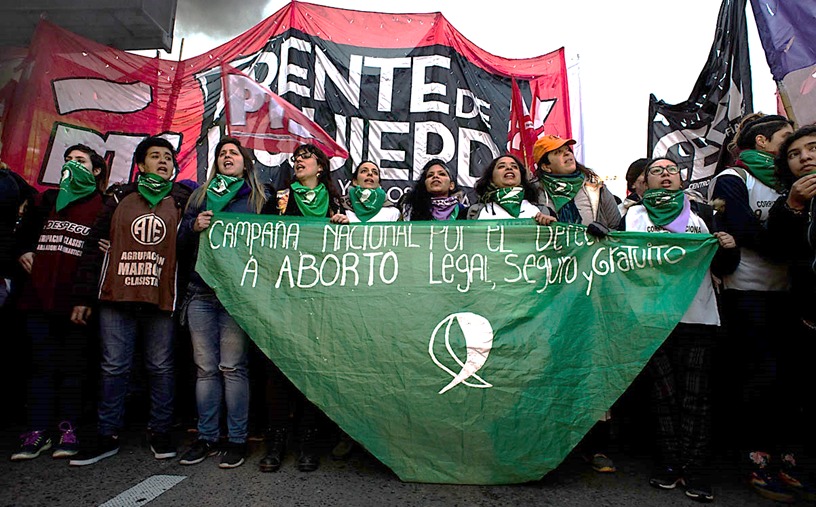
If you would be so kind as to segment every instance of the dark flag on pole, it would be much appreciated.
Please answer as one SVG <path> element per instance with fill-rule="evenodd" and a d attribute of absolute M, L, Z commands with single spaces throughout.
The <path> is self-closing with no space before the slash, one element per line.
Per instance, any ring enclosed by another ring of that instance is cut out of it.
<path fill-rule="evenodd" d="M 747 0 L 723 0 L 719 13 L 715 36 L 707 61 L 688 99 L 675 105 L 668 104 L 651 94 L 649 107 L 648 154 L 653 157 L 670 155 L 677 160 L 690 187 L 704 191 L 715 171 L 722 147 L 742 116 L 752 112 L 752 95 L 745 9 Z"/>

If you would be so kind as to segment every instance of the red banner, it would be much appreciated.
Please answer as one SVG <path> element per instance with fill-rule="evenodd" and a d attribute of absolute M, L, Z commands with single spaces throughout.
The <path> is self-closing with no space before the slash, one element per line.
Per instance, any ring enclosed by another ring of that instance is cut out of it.
<path fill-rule="evenodd" d="M 142 57 L 100 45 L 43 21 L 38 27 L 6 120 L 1 158 L 36 186 L 57 185 L 64 148 L 81 141 L 105 156 L 112 167 L 111 183 L 133 179 L 132 149 L 147 135 L 163 134 L 179 148 L 180 178 L 203 181 L 212 159 L 211 150 L 227 128 L 220 64 L 231 64 L 302 111 L 350 153 L 349 160 L 332 159 L 333 175 L 345 192 L 351 167 L 364 159 L 378 163 L 391 200 L 397 199 L 431 157 L 448 161 L 460 184 L 470 188 L 490 160 L 507 149 L 512 77 L 517 80 L 524 102 L 530 105 L 535 130 L 570 137 L 569 105 L 563 49 L 535 58 L 512 60 L 491 55 L 466 40 L 441 14 L 387 14 L 353 11 L 293 2 L 248 31 L 205 54 L 179 62 Z M 288 154 L 255 150 L 262 172 L 277 185 L 290 173 Z"/>

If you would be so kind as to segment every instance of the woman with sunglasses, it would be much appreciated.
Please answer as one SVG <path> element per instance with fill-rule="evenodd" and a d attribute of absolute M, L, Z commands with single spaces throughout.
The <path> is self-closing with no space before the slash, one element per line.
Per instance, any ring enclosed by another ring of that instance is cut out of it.
<path fill-rule="evenodd" d="M 660 455 L 659 465 L 649 481 L 652 486 L 662 489 L 670 489 L 685 484 L 687 496 L 698 501 L 711 501 L 715 498 L 703 468 L 708 464 L 711 421 L 710 378 L 715 339 L 720 322 L 712 279 L 709 272 L 704 278 L 693 301 L 679 323 L 651 359 L 645 369 L 651 377 L 654 408 L 657 418 L 657 442 Z M 634 231 L 679 234 L 707 234 L 711 232 L 717 237 L 721 248 L 711 267 L 715 272 L 729 263 L 734 264 L 735 243 L 732 236 L 724 232 L 716 232 L 712 207 L 690 199 L 681 189 L 682 183 L 679 168 L 674 160 L 667 158 L 648 160 L 644 170 L 646 187 L 641 204 L 632 206 L 624 218 L 625 230 Z"/>
<path fill-rule="evenodd" d="M 267 418 L 266 453 L 259 465 L 261 472 L 274 472 L 279 469 L 283 461 L 288 440 L 291 413 L 295 413 L 294 426 L 300 445 L 300 450 L 296 465 L 299 471 L 308 472 L 316 470 L 320 462 L 317 445 L 319 430 L 323 424 L 321 412 L 289 380 L 271 360 L 265 359 Z M 296 148 L 291 158 L 293 176 L 288 187 L 277 192 L 277 210 L 280 215 L 301 217 L 328 218 L 337 223 L 347 223 L 348 218 L 340 212 L 340 198 L 330 177 L 330 162 L 325 153 L 313 144 L 304 144 Z"/>

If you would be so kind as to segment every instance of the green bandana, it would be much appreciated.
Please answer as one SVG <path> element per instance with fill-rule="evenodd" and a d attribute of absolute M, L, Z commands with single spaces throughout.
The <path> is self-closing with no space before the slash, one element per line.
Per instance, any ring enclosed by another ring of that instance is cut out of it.
<path fill-rule="evenodd" d="M 71 203 L 93 193 L 97 190 L 97 182 L 92 172 L 88 170 L 85 166 L 74 160 L 64 163 L 62 170 L 62 177 L 56 203 L 56 211 L 59 212 Z"/>
<path fill-rule="evenodd" d="M 545 173 L 540 176 L 539 180 L 547 193 L 553 201 L 556 212 L 560 211 L 562 207 L 572 200 L 584 184 L 584 174 L 577 172 L 569 175 L 557 176 Z"/>
<path fill-rule="evenodd" d="M 326 188 L 321 182 L 313 189 L 304 186 L 298 182 L 290 184 L 294 194 L 295 201 L 303 216 L 310 217 L 319 217 L 324 218 L 327 216 L 329 208 L 329 196 Z"/>
<path fill-rule="evenodd" d="M 496 189 L 495 188 L 486 194 L 486 202 L 493 202 L 498 204 L 512 216 L 518 218 L 522 201 L 524 198 L 524 192 L 522 187 L 508 187 Z"/>
<path fill-rule="evenodd" d="M 141 172 L 137 178 L 137 190 L 148 202 L 151 208 L 155 208 L 161 200 L 169 194 L 172 189 L 173 182 L 165 179 L 158 175 L 151 173 L 147 173 Z"/>
<path fill-rule="evenodd" d="M 642 202 L 652 222 L 657 226 L 662 227 L 671 223 L 679 216 L 683 209 L 684 205 L 684 194 L 682 190 L 649 189 L 644 192 Z"/>
<path fill-rule="evenodd" d="M 750 173 L 766 186 L 773 189 L 778 189 L 780 185 L 774 174 L 774 157 L 767 153 L 756 150 L 744 150 L 739 155 L 739 160 L 743 162 L 748 169 Z"/>
<path fill-rule="evenodd" d="M 223 210 L 235 196 L 242 187 L 245 180 L 240 177 L 234 177 L 225 175 L 218 173 L 210 182 L 207 188 L 207 210 L 218 212 Z"/>
<path fill-rule="evenodd" d="M 377 214 L 382 208 L 386 198 L 385 191 L 380 187 L 373 189 L 364 189 L 358 186 L 353 186 L 350 195 L 350 199 L 352 208 L 357 217 L 363 222 L 367 222 Z"/>

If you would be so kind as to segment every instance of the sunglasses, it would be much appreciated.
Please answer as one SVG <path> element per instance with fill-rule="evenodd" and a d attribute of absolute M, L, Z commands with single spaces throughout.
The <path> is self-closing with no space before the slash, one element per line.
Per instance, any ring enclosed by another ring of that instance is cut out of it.
<path fill-rule="evenodd" d="M 303 151 L 301 152 L 296 154 L 291 157 L 290 160 L 293 163 L 297 163 L 298 159 L 303 160 L 307 160 L 313 157 L 314 157 L 314 153 L 313 153 L 309 151 Z"/>
<path fill-rule="evenodd" d="M 650 175 L 660 175 L 667 171 L 671 175 L 680 174 L 680 168 L 676 166 L 667 166 L 663 167 L 659 166 L 654 166 L 647 169 Z"/>

